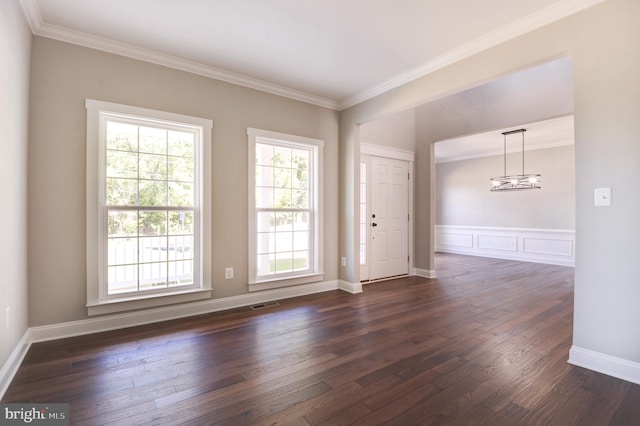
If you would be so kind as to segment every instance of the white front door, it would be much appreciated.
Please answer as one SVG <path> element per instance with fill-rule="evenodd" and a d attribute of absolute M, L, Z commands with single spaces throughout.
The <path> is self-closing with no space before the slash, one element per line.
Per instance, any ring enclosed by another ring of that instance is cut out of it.
<path fill-rule="evenodd" d="M 371 249 L 370 256 L 369 278 L 373 280 L 394 276 L 408 274 L 409 270 L 408 247 L 409 212 L 409 196 L 408 192 L 409 170 L 409 165 L 407 161 L 371 156 L 371 183 L 370 187 L 371 201 L 369 224 Z"/>

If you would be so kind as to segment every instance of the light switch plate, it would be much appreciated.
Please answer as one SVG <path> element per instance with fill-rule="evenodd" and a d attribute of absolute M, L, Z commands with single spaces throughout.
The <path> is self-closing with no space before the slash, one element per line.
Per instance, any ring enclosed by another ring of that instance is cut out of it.
<path fill-rule="evenodd" d="M 594 188 L 594 202 L 595 206 L 611 206 L 611 188 Z"/>

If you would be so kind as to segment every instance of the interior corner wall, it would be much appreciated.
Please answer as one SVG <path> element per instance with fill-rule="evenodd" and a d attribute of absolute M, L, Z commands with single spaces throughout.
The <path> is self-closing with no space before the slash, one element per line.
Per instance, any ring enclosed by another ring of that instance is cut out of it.
<path fill-rule="evenodd" d="M 23 15 L 18 1 L 9 0 L 0 2 L 0 207 L 0 286 L 0 368 L 5 365 L 28 328 L 27 210 L 27 174 L 29 77 L 31 42 L 31 31 Z"/>
<path fill-rule="evenodd" d="M 32 50 L 30 116 L 29 185 L 29 288 L 30 326 L 40 326 L 86 319 L 86 231 L 85 226 L 86 188 L 86 98 L 118 103 L 205 118 L 213 120 L 212 145 L 212 258 L 204 260 L 211 263 L 213 299 L 248 294 L 248 200 L 247 127 L 251 127 L 324 140 L 324 239 L 324 277 L 326 281 L 336 280 L 338 272 L 338 112 L 309 104 L 162 66 L 46 38 L 34 37 Z M 225 267 L 234 267 L 234 279 L 224 279 Z"/>
<path fill-rule="evenodd" d="M 489 177 L 501 175 L 504 156 L 492 156 L 436 164 L 436 225 L 513 228 L 569 230 L 575 229 L 575 172 L 574 145 L 552 148 L 526 151 L 527 172 L 540 173 L 542 182 L 540 190 L 490 192 Z M 522 158 L 520 153 L 508 155 L 507 163 L 516 164 Z"/>
<path fill-rule="evenodd" d="M 640 30 L 636 18 L 640 13 L 640 2 L 625 0 L 607 0 L 600 4 L 494 47 L 342 111 L 340 127 L 347 130 L 378 117 L 429 102 L 548 60 L 569 54 L 572 58 L 574 74 L 576 205 L 576 241 L 574 346 L 635 365 L 640 365 L 640 314 L 637 308 L 640 292 L 637 282 L 638 249 L 637 242 L 640 238 L 640 198 L 633 175 L 640 152 L 640 120 L 636 119 L 640 106 L 640 51 Z M 352 188 L 344 195 L 341 211 L 341 246 L 352 247 L 357 233 L 352 219 L 356 211 L 354 183 L 357 163 L 352 158 L 341 162 L 342 182 Z M 598 187 L 611 187 L 613 192 L 611 208 L 593 207 L 593 190 Z M 416 192 L 424 212 L 429 212 L 432 206 L 427 182 L 419 181 Z M 352 133 L 340 133 L 341 153 L 359 153 Z M 432 238 L 433 227 L 419 226 L 415 241 Z M 423 267 L 418 261 L 429 263 L 429 259 L 416 259 L 416 267 Z M 417 168 L 427 165 L 417 159 Z M 428 222 L 432 217 L 422 217 Z"/>

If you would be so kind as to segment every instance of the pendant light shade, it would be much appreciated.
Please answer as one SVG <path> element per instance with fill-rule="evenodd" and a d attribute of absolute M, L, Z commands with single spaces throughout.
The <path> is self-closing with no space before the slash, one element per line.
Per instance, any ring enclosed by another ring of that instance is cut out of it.
<path fill-rule="evenodd" d="M 501 176 L 490 178 L 491 184 L 490 190 L 493 191 L 519 190 L 534 189 L 541 189 L 540 182 L 541 184 L 540 174 L 525 174 L 524 169 L 524 159 L 525 155 L 524 148 L 524 133 L 527 129 L 519 129 L 503 132 L 504 144 L 504 174 Z M 522 135 L 522 173 L 515 175 L 507 175 L 507 151 L 506 153 L 507 135 L 519 133 Z"/>

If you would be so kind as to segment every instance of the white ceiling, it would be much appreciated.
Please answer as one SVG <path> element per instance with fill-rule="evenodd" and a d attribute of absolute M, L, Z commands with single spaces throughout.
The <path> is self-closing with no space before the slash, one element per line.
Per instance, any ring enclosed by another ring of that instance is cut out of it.
<path fill-rule="evenodd" d="M 209 76 L 234 83 L 336 109 L 342 109 L 490 47 L 591 6 L 603 0 L 314 0 L 20 0 L 35 34 L 120 54 Z"/>
<path fill-rule="evenodd" d="M 435 144 L 435 162 L 440 163 L 496 155 L 504 155 L 504 139 L 502 132 L 524 128 L 525 151 L 549 148 L 574 144 L 574 128 L 573 115 L 556 118 L 498 130 L 441 141 Z M 507 153 L 522 152 L 522 134 L 513 134 L 506 137 L 507 145 L 506 149 Z"/>

